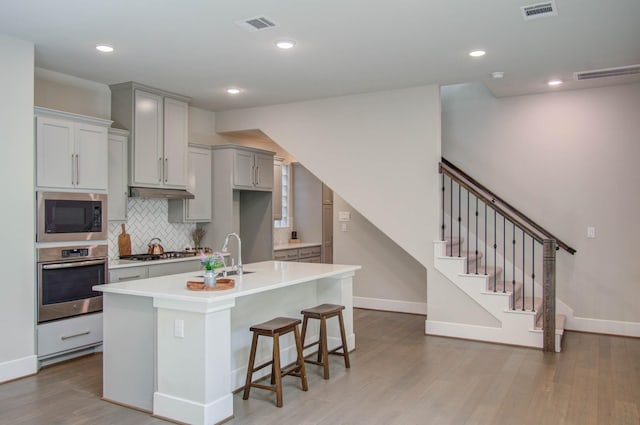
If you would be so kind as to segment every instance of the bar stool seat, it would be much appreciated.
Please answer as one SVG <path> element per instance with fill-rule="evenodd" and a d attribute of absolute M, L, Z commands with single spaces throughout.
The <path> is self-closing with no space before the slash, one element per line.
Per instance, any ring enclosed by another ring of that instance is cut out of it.
<path fill-rule="evenodd" d="M 250 331 L 253 332 L 253 336 L 247 373 L 243 396 L 244 401 L 248 399 L 251 387 L 254 387 L 276 392 L 276 403 L 277 407 L 282 407 L 283 403 L 282 388 L 282 377 L 288 375 L 300 377 L 303 391 L 307 391 L 308 387 L 306 373 L 302 351 L 302 343 L 298 326 L 302 322 L 298 319 L 283 317 L 278 317 L 263 323 L 259 324 L 250 327 Z M 294 333 L 297 355 L 297 360 L 291 365 L 286 366 L 284 371 L 281 367 L 280 360 L 280 348 L 279 337 L 291 332 Z M 273 352 L 271 360 L 255 367 L 255 359 L 259 335 L 273 338 Z M 271 364 L 271 385 L 265 385 L 252 382 L 252 377 L 253 373 Z"/>
<path fill-rule="evenodd" d="M 323 304 L 300 311 L 303 316 L 302 334 L 301 338 L 304 345 L 306 336 L 308 319 L 316 319 L 320 320 L 320 332 L 318 340 L 309 344 L 303 346 L 303 349 L 318 345 L 317 360 L 312 360 L 305 357 L 305 362 L 323 366 L 323 375 L 324 379 L 329 379 L 330 375 L 329 370 L 329 354 L 340 355 L 344 358 L 346 368 L 350 368 L 349 354 L 347 345 L 342 312 L 346 306 L 331 304 Z M 341 345 L 328 351 L 326 320 L 338 316 L 341 341 Z M 306 357 L 311 357 L 314 353 Z"/>

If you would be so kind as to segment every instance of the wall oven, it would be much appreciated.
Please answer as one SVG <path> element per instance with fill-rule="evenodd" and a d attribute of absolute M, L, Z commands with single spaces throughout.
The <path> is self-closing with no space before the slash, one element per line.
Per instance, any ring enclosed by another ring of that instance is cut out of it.
<path fill-rule="evenodd" d="M 37 192 L 37 232 L 36 237 L 38 242 L 60 242 L 94 240 L 106 240 L 108 236 L 107 221 L 107 194 L 64 192 Z"/>
<path fill-rule="evenodd" d="M 108 248 L 106 244 L 96 245 L 73 246 L 63 247 L 47 247 L 37 249 L 38 314 L 38 323 L 85 314 L 102 310 L 102 293 L 91 290 L 94 285 L 107 283 L 106 278 L 108 270 Z"/>

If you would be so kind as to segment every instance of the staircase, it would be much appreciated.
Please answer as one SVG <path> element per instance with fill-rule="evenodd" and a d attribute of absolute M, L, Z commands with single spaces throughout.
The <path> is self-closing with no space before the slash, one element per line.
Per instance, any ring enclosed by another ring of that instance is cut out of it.
<path fill-rule="evenodd" d="M 443 158 L 441 165 L 442 181 L 442 240 L 434 241 L 434 266 L 445 277 L 495 319 L 496 326 L 442 322 L 435 325 L 427 320 L 426 333 L 539 348 L 560 353 L 566 315 L 572 315 L 572 310 L 555 297 L 555 268 L 556 246 L 564 249 L 572 255 L 575 251 Z"/>
<path fill-rule="evenodd" d="M 436 269 L 481 306 L 501 323 L 501 327 L 492 327 L 472 326 L 467 329 L 459 326 L 457 335 L 447 335 L 463 338 L 539 348 L 543 348 L 542 307 L 542 297 L 533 297 L 523 293 L 524 282 L 506 282 L 502 279 L 503 271 L 500 267 L 485 266 L 480 263 L 484 255 L 461 251 L 459 257 L 457 249 L 451 248 L 465 239 L 461 238 L 448 238 L 444 241 L 434 241 L 434 264 Z M 561 352 L 561 341 L 564 330 L 565 314 L 557 314 L 555 330 L 555 352 Z"/>

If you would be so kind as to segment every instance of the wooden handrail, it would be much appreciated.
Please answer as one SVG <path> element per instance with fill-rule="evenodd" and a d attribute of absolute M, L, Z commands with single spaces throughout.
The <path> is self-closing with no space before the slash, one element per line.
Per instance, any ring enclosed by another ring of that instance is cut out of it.
<path fill-rule="evenodd" d="M 565 243 L 504 200 L 460 169 L 442 156 L 442 161 L 439 165 L 439 171 L 449 176 L 471 193 L 487 204 L 490 205 L 511 221 L 518 224 L 527 234 L 542 244 L 544 239 L 554 239 L 558 247 L 562 248 L 571 254 L 575 254 L 576 250 Z"/>

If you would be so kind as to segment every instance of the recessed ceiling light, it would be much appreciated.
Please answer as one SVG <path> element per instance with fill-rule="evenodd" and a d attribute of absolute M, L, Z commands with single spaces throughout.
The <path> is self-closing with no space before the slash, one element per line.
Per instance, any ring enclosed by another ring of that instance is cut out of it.
<path fill-rule="evenodd" d="M 496 72 L 492 72 L 491 75 L 493 79 L 502 79 L 504 76 L 504 72 L 498 71 L 494 71 Z"/>
<path fill-rule="evenodd" d="M 486 51 L 482 50 L 474 50 L 469 53 L 469 56 L 474 57 L 481 57 L 485 55 L 486 53 Z"/>
<path fill-rule="evenodd" d="M 551 80 L 546 83 L 550 86 L 557 86 L 563 84 L 563 81 L 558 79 L 553 79 L 555 80 Z"/>
<path fill-rule="evenodd" d="M 281 40 L 276 42 L 276 46 L 281 49 L 285 49 L 284 50 L 293 48 L 295 45 L 296 44 L 295 41 L 291 40 Z"/>
<path fill-rule="evenodd" d="M 105 44 L 97 44 L 96 47 L 97 50 L 104 53 L 110 53 L 114 51 L 114 49 L 111 45 Z"/>
<path fill-rule="evenodd" d="M 233 88 L 229 88 L 225 91 L 229 94 L 234 95 L 236 95 L 238 94 L 242 91 L 238 88 L 231 87 Z"/>

